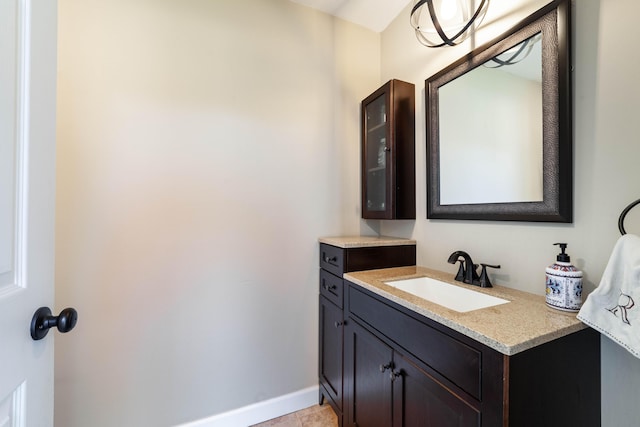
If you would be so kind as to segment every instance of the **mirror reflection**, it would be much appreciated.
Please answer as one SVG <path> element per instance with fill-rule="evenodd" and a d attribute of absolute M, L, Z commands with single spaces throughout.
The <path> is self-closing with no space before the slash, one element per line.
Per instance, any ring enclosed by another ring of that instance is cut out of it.
<path fill-rule="evenodd" d="M 440 140 L 447 143 L 440 146 L 440 201 L 442 205 L 543 201 L 542 104 L 542 51 L 539 41 L 542 34 L 538 33 L 484 63 L 439 88 Z"/>

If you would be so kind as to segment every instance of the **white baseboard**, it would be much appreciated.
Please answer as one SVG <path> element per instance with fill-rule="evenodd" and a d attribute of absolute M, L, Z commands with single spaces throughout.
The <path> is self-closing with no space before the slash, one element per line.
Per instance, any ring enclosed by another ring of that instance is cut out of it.
<path fill-rule="evenodd" d="M 319 390 L 318 386 L 314 386 L 285 395 L 254 404 L 216 415 L 177 426 L 178 427 L 245 427 L 272 419 L 312 406 L 318 403 Z"/>

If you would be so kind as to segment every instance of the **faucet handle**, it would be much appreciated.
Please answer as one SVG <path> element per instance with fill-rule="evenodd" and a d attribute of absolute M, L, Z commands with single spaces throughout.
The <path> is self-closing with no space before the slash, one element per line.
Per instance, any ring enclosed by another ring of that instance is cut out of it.
<path fill-rule="evenodd" d="M 479 283 L 480 287 L 492 287 L 492 285 L 489 278 L 487 274 L 487 267 L 499 269 L 502 266 L 498 265 L 491 265 L 483 263 L 481 263 L 482 268 L 481 273 L 479 279 Z"/>
<path fill-rule="evenodd" d="M 478 264 L 473 264 L 472 279 L 473 281 L 477 281 L 479 280 L 479 276 L 478 275 L 477 270 L 479 266 Z M 484 270 L 484 267 L 483 268 Z"/>
<path fill-rule="evenodd" d="M 459 268 L 457 273 L 454 280 L 462 282 L 464 281 L 465 273 L 464 262 L 462 259 L 458 259 L 457 262 L 459 262 Z"/>

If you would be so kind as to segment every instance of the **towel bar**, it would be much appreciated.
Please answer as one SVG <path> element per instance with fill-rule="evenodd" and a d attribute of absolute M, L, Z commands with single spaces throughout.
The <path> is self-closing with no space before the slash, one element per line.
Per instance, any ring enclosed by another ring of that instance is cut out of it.
<path fill-rule="evenodd" d="M 623 235 L 627 234 L 624 228 L 624 220 L 628 212 L 634 207 L 639 204 L 640 204 L 640 199 L 638 199 L 627 206 L 622 212 L 619 218 L 618 223 L 618 227 L 622 235 Z"/>

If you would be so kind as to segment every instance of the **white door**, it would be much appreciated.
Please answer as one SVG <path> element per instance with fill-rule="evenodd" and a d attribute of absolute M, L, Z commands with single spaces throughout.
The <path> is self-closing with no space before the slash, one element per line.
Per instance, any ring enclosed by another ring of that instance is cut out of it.
<path fill-rule="evenodd" d="M 57 0 L 0 0 L 0 426 L 45 427 L 53 425 L 53 332 L 37 342 L 30 337 L 30 325 L 33 314 L 41 306 L 53 307 L 54 293 L 53 284 L 54 272 L 55 106 L 56 70 Z"/>

